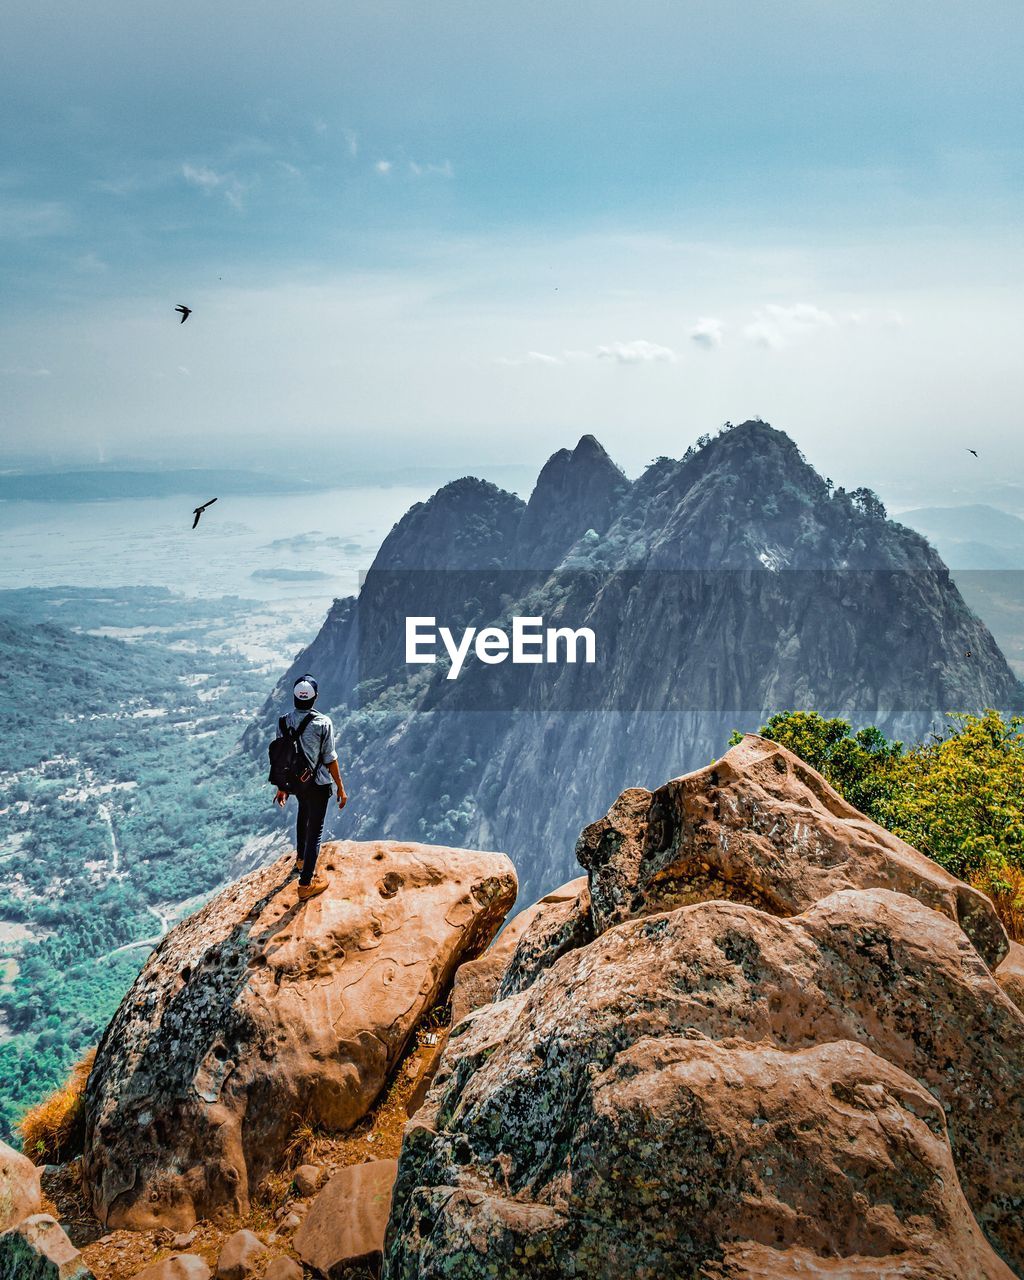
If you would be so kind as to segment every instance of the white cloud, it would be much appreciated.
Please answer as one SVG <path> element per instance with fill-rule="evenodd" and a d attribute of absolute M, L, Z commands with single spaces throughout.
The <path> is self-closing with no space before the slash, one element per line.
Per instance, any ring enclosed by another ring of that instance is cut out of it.
<path fill-rule="evenodd" d="M 76 258 L 75 265 L 76 271 L 85 274 L 97 274 L 109 270 L 109 264 L 94 251 L 89 251 Z"/>
<path fill-rule="evenodd" d="M 376 161 L 375 168 L 376 172 L 382 175 L 386 175 L 392 171 L 393 164 L 390 160 L 383 159 Z"/>
<path fill-rule="evenodd" d="M 188 183 L 208 191 L 216 189 L 223 181 L 223 177 L 210 168 L 203 166 L 195 166 L 185 163 L 182 167 L 182 175 Z"/>
<path fill-rule="evenodd" d="M 0 369 L 0 375 L 7 377 L 46 378 L 52 376 L 51 371 L 47 368 L 40 366 L 36 367 L 14 366 Z"/>
<path fill-rule="evenodd" d="M 796 341 L 823 330 L 836 328 L 838 322 L 832 314 L 812 304 L 800 303 L 791 305 L 768 304 L 755 310 L 754 318 L 742 331 L 746 340 L 770 349 L 781 349 Z"/>
<path fill-rule="evenodd" d="M 598 359 L 611 359 L 623 364 L 635 364 L 660 362 L 675 363 L 679 358 L 672 349 L 646 340 L 637 339 L 626 342 L 615 342 L 599 347 L 595 354 Z"/>
<path fill-rule="evenodd" d="M 506 366 L 513 367 L 529 364 L 536 364 L 548 366 L 557 366 L 564 363 L 563 358 L 538 351 L 531 350 L 521 357 L 516 358 L 506 357 L 499 357 L 496 363 Z"/>
<path fill-rule="evenodd" d="M 430 163 L 424 164 L 413 161 L 408 162 L 410 173 L 414 176 L 439 176 L 449 178 L 453 177 L 453 170 L 450 160 L 446 160 L 441 164 Z"/>
<path fill-rule="evenodd" d="M 720 320 L 709 317 L 700 317 L 688 332 L 688 336 L 692 342 L 708 350 L 720 347 L 723 341 L 724 324 Z"/>
<path fill-rule="evenodd" d="M 187 183 L 209 194 L 220 192 L 233 207 L 240 211 L 243 206 L 243 199 L 248 187 L 232 172 L 221 173 L 205 165 L 195 166 L 185 162 L 182 166 L 182 176 Z"/>
<path fill-rule="evenodd" d="M 558 356 L 532 349 L 519 357 L 501 357 L 495 362 L 507 366 L 520 366 L 530 364 L 553 366 L 610 359 L 622 364 L 665 363 L 677 363 L 679 356 L 672 349 L 644 340 L 634 340 L 627 342 L 615 342 L 600 346 L 593 350 L 565 349 Z"/>
<path fill-rule="evenodd" d="M 348 129 L 344 129 L 344 135 L 350 156 L 355 159 L 358 155 L 359 147 L 358 135 L 354 130 Z"/>

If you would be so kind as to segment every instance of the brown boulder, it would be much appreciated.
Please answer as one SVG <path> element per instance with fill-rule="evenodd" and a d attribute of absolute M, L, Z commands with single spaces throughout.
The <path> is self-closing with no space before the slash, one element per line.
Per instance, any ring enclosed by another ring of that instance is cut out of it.
<path fill-rule="evenodd" d="M 1019 1009 L 1024 1010 L 1024 946 L 1011 940 L 1009 944 L 1009 953 L 994 971 L 994 975 L 1003 990 Z"/>
<path fill-rule="evenodd" d="M 713 765 L 668 782 L 652 793 L 637 788 L 622 793 L 606 816 L 582 831 L 576 857 L 589 872 L 593 923 L 598 933 L 623 920 L 700 901 L 724 898 L 744 902 L 776 915 L 792 916 L 837 890 L 879 887 L 910 895 L 958 923 L 991 969 L 1007 955 L 1008 941 L 990 900 L 854 809 L 818 773 L 785 747 L 749 734 Z"/>
<path fill-rule="evenodd" d="M 24 1219 L 17 1227 L 0 1235 L 0 1280 L 96 1280 L 57 1221 L 49 1214 L 35 1214 Z"/>
<path fill-rule="evenodd" d="M 175 1256 L 163 1259 L 150 1265 L 133 1277 L 133 1280 L 211 1280 L 212 1272 L 206 1262 L 199 1255 L 180 1254 Z"/>
<path fill-rule="evenodd" d="M 313 1203 L 308 1215 L 294 1238 L 293 1246 L 301 1261 L 320 1275 L 333 1280 L 350 1267 L 374 1268 L 380 1262 L 398 1165 L 396 1160 L 380 1160 L 344 1168 L 332 1177 Z"/>
<path fill-rule="evenodd" d="M 279 1256 L 270 1262 L 264 1276 L 264 1280 L 303 1280 L 304 1273 L 302 1267 L 294 1260 L 286 1256 Z"/>
<path fill-rule="evenodd" d="M 1001 991 L 958 926 L 909 896 L 878 889 L 840 892 L 787 920 L 737 902 L 711 901 L 624 923 L 559 961 L 523 993 L 479 1011 L 456 1028 L 426 1104 L 407 1128 L 388 1244 L 390 1280 L 442 1276 L 445 1254 L 467 1250 L 459 1277 L 485 1276 L 492 1264 L 510 1271 L 527 1248 L 538 1276 L 560 1275 L 565 1256 L 575 1257 L 581 1275 L 696 1275 L 728 1247 L 804 1250 L 821 1259 L 880 1258 L 914 1276 L 1006 1277 L 1005 1261 L 1024 1270 L 1024 1018 Z"/>
<path fill-rule="evenodd" d="M 248 1280 L 253 1275 L 266 1257 L 268 1250 L 258 1236 L 250 1230 L 241 1229 L 235 1232 L 224 1241 L 218 1259 L 215 1273 L 218 1280 Z"/>
<path fill-rule="evenodd" d="M 26 1218 L 38 1213 L 42 1204 L 41 1171 L 26 1157 L 0 1140 L 0 1233 L 16 1226 Z"/>
<path fill-rule="evenodd" d="M 575 904 L 587 887 L 587 877 L 581 876 L 556 889 L 522 911 L 509 922 L 488 950 L 479 958 L 462 964 L 457 973 L 451 996 L 452 1024 L 456 1023 L 473 1010 L 494 1000 L 510 963 L 516 955 L 524 935 L 529 934 L 532 941 L 538 935 L 535 926 L 546 935 L 550 932 L 551 913 L 563 914 L 566 904 Z M 528 953 L 532 958 L 537 946 L 536 940 L 528 944 Z"/>
<path fill-rule="evenodd" d="M 293 1176 L 293 1184 L 299 1196 L 308 1197 L 314 1194 L 319 1188 L 323 1180 L 324 1170 L 318 1165 L 304 1164 L 296 1169 Z"/>
<path fill-rule="evenodd" d="M 187 1229 L 222 1205 L 244 1214 L 255 1185 L 279 1163 L 298 1119 L 335 1131 L 345 1130 L 367 1113 L 400 1057 L 417 1022 L 449 985 L 460 961 L 486 948 L 516 896 L 515 872 L 505 855 L 398 843 L 325 844 L 320 863 L 331 878 L 329 892 L 304 904 L 297 903 L 292 854 L 241 879 L 171 931 L 147 963 L 104 1035 L 87 1088 L 85 1172 L 97 1216 L 109 1227 Z"/>

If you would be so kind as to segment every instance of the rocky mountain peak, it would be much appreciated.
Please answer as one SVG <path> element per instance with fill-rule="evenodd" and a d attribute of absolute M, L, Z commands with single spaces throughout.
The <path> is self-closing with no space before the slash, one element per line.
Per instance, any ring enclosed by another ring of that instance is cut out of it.
<path fill-rule="evenodd" d="M 374 568 L 395 570 L 414 569 L 466 569 L 489 568 L 503 562 L 510 542 L 515 535 L 525 508 L 520 498 L 487 481 L 473 477 L 464 477 L 446 484 L 426 501 L 415 504 L 395 526 L 384 542 L 374 562 Z"/>
<path fill-rule="evenodd" d="M 593 435 L 582 436 L 574 449 L 561 449 L 552 455 L 542 469 L 521 522 L 510 562 L 514 567 L 555 567 L 573 544 L 590 529 L 602 534 L 608 527 L 632 485 Z"/>

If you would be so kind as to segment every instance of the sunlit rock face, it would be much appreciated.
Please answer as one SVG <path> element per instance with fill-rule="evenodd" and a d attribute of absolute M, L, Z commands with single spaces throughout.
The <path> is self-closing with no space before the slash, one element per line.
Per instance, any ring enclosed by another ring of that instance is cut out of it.
<path fill-rule="evenodd" d="M 299 904 L 291 856 L 243 878 L 170 932 L 147 963 L 106 1031 L 88 1084 L 85 1172 L 97 1216 L 109 1226 L 186 1228 L 223 1205 L 244 1213 L 261 1178 L 277 1165 L 299 1121 L 338 1131 L 349 1128 L 371 1108 L 420 1018 L 449 986 L 459 961 L 480 953 L 497 931 L 516 896 L 516 879 L 510 861 L 502 854 L 394 842 L 344 843 L 324 845 L 320 865 L 332 882 L 326 894 Z"/>
<path fill-rule="evenodd" d="M 648 793 L 632 788 L 580 837 L 578 850 L 589 871 L 589 891 L 532 916 L 504 970 L 497 1001 L 479 1007 L 454 1026 L 430 1091 L 406 1129 L 385 1256 L 387 1280 L 474 1280 L 497 1274 L 540 1276 L 761 1278 L 799 1275 L 1004 1278 L 1024 1274 L 1024 1016 L 996 980 L 1008 944 L 989 903 L 846 805 L 820 776 L 774 744 L 750 737 L 714 764 Z"/>

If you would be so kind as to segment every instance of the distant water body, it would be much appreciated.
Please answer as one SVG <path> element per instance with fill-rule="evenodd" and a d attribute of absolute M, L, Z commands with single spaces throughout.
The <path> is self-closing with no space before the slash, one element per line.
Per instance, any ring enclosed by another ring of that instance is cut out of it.
<path fill-rule="evenodd" d="M 310 495 L 226 496 L 208 509 L 194 532 L 189 501 L 182 498 L 126 499 L 86 502 L 51 502 L 0 501 L 0 589 L 73 585 L 97 587 L 144 585 L 163 586 L 190 596 L 235 595 L 282 605 L 290 601 L 304 613 L 327 608 L 333 598 L 354 592 L 385 536 L 412 504 L 429 496 L 432 488 L 400 487 L 329 490 Z"/>

